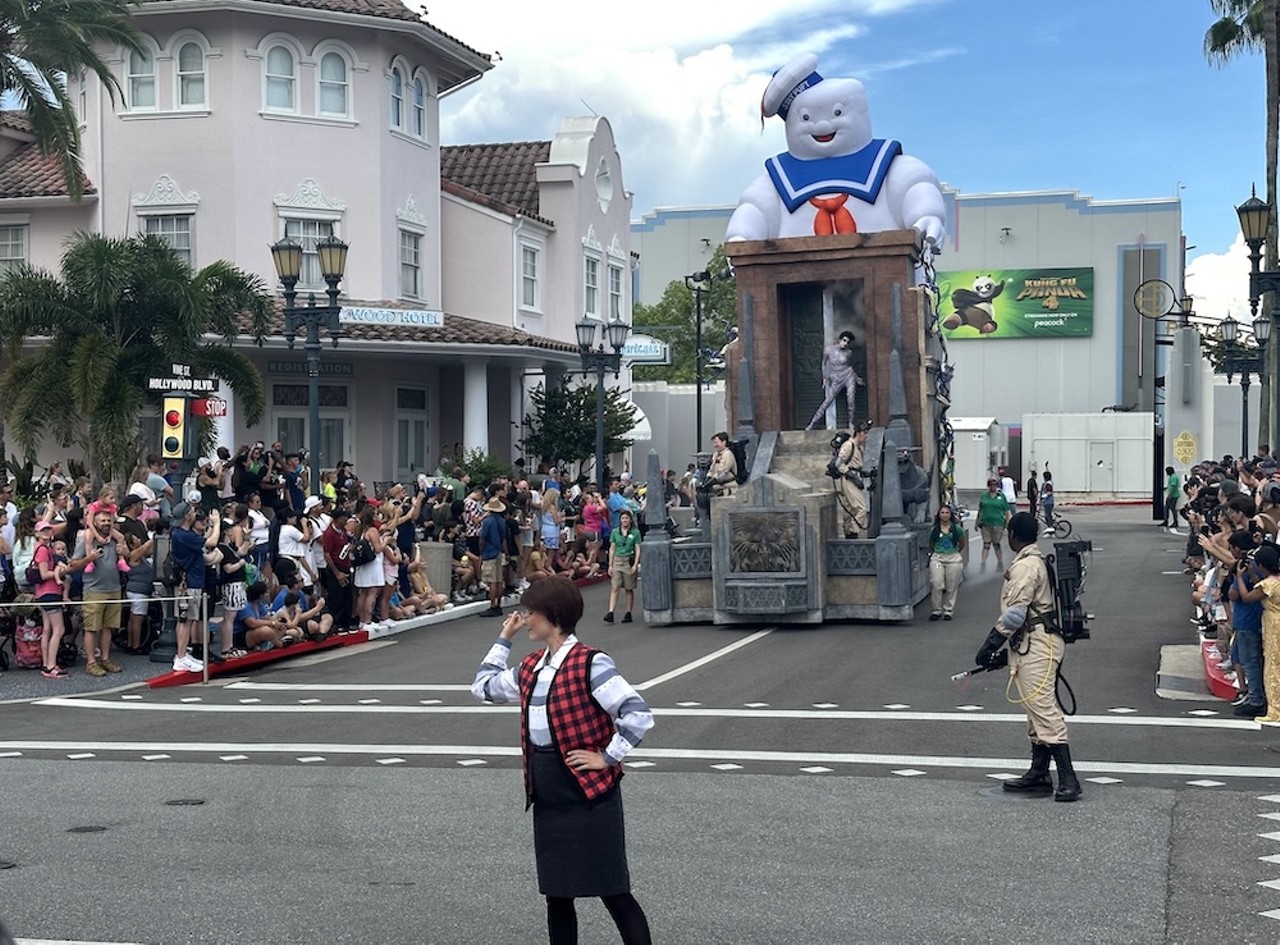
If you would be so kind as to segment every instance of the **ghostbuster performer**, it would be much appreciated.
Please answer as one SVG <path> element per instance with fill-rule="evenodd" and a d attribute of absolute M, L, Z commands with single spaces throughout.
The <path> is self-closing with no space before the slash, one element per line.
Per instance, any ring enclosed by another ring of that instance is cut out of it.
<path fill-rule="evenodd" d="M 1008 544 L 1014 553 L 1001 590 L 1001 615 L 976 657 L 977 665 L 996 670 L 1008 662 L 1010 679 L 1016 685 L 1018 700 L 1027 715 L 1031 750 L 1031 767 L 1023 776 L 1002 782 L 1004 791 L 1045 795 L 1052 792 L 1056 801 L 1076 801 L 1082 792 L 1071 762 L 1065 718 L 1057 699 L 1057 678 L 1065 643 L 1053 622 L 1054 594 L 1044 556 L 1036 543 L 1038 527 L 1035 517 L 1020 511 L 1010 518 L 1007 528 Z M 1049 771 L 1051 759 L 1059 774 L 1056 792 Z M 1008 643 L 1008 655 L 1001 651 Z"/>
<path fill-rule="evenodd" d="M 731 495 L 736 491 L 738 474 L 736 458 L 729 446 L 729 437 L 727 432 L 719 432 L 713 436 L 711 441 L 714 449 L 714 453 L 704 482 L 707 489 L 711 495 Z"/>
<path fill-rule="evenodd" d="M 836 484 L 843 500 L 843 533 L 846 538 L 865 536 L 868 526 L 868 509 L 865 490 L 866 484 L 863 469 L 865 458 L 864 452 L 870 428 L 870 421 L 864 421 L 852 427 L 852 435 L 841 444 L 834 459 L 835 468 L 839 475 Z"/>

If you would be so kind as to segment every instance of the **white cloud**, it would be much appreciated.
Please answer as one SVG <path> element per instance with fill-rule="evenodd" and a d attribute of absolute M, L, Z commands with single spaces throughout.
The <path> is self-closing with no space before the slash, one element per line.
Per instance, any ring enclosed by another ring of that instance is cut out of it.
<path fill-rule="evenodd" d="M 505 2 L 432 4 L 428 19 L 434 25 L 478 49 L 499 51 L 502 59 L 478 84 L 441 102 L 442 142 L 449 143 L 551 139 L 564 118 L 593 112 L 609 119 L 622 155 L 624 186 L 635 193 L 636 216 L 657 206 L 732 204 L 763 168 L 764 158 L 785 148 L 781 123 L 773 118 L 761 129 L 758 103 L 772 71 L 800 52 L 826 53 L 867 31 L 867 19 L 903 12 L 938 0 L 795 0 L 783 6 L 771 0 L 743 0 L 733 6 L 654 0 L 641 9 L 632 4 L 586 4 L 552 0 L 541 4 Z M 909 66 L 909 62 L 862 63 L 855 72 L 860 77 Z M 921 50 L 920 58 L 955 55 L 955 50 Z"/>
<path fill-rule="evenodd" d="M 1231 314 L 1238 322 L 1249 323 L 1252 318 L 1248 301 L 1250 265 L 1247 248 L 1242 235 L 1237 234 L 1233 244 L 1222 254 L 1203 254 L 1186 264 L 1186 290 L 1194 298 L 1193 309 L 1198 316 L 1220 320 Z"/>

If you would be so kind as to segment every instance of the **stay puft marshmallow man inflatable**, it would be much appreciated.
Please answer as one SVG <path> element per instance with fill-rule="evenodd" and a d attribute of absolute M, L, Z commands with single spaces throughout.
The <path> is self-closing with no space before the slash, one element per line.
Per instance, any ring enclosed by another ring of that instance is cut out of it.
<path fill-rule="evenodd" d="M 824 78 L 816 72 L 818 57 L 805 53 L 775 74 L 761 100 L 762 119 L 776 115 L 784 119 L 788 151 L 766 160 L 766 171 L 743 193 L 726 229 L 726 240 L 750 240 L 915 228 L 937 252 L 944 238 L 945 205 L 938 180 L 930 168 L 919 159 L 903 154 L 899 141 L 873 138 L 864 86 L 854 78 Z"/>

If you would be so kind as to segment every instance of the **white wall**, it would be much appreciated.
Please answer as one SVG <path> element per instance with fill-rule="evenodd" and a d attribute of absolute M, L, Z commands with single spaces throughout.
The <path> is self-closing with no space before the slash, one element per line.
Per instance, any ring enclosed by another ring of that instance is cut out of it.
<path fill-rule="evenodd" d="M 1029 414 L 1022 417 L 1023 466 L 1052 471 L 1056 493 L 1090 494 L 1093 499 L 1114 496 L 1150 497 L 1153 460 L 1153 414 L 1133 412 L 1097 414 Z"/>

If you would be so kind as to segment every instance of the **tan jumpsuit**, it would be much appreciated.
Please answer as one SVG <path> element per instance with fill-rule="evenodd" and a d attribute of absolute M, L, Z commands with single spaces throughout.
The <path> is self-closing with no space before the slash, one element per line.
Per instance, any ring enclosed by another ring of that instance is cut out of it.
<path fill-rule="evenodd" d="M 864 490 L 857 487 L 846 475 L 850 470 L 861 469 L 864 461 L 864 444 L 857 441 L 857 437 L 851 437 L 841 445 L 836 458 L 836 468 L 842 477 L 836 482 L 844 501 L 843 530 L 845 537 L 865 536 L 868 528 L 868 509 Z"/>
<path fill-rule="evenodd" d="M 723 479 L 723 482 L 712 487 L 712 495 L 732 495 L 737 489 L 737 472 L 736 459 L 731 449 L 727 447 L 714 453 L 708 472 L 708 480 L 714 480 Z"/>
<path fill-rule="evenodd" d="M 1016 604 L 1027 608 L 1028 625 L 1018 639 L 1010 644 L 1009 670 L 1028 720 L 1028 733 L 1033 743 L 1049 745 L 1068 743 L 1065 719 L 1056 698 L 1057 669 L 1063 655 L 1064 641 L 1060 635 L 1046 632 L 1035 614 L 1052 615 L 1053 598 L 1043 554 L 1037 545 L 1031 544 L 1020 550 L 1010 563 L 1001 593 L 1001 613 Z M 1018 628 L 1008 628 L 997 622 L 996 630 L 1010 637 Z"/>

